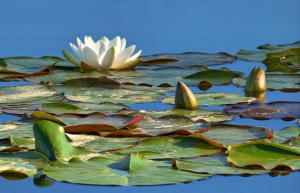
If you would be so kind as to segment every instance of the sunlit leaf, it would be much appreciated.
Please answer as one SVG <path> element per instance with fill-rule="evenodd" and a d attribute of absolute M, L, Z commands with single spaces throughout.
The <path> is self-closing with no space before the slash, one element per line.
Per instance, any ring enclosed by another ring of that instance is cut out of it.
<path fill-rule="evenodd" d="M 272 169 L 276 167 L 286 167 L 292 170 L 300 170 L 300 151 L 275 143 L 268 141 L 255 141 L 253 142 L 249 142 L 237 145 L 230 145 L 228 148 L 228 155 L 227 159 L 228 163 L 231 163 L 239 167 L 252 166 L 260 166 L 266 169 Z"/>

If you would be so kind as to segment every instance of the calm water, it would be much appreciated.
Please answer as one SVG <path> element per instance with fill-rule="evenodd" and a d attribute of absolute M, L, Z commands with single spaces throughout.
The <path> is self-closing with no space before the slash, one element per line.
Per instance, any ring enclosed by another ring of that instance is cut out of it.
<path fill-rule="evenodd" d="M 254 0 L 250 1 L 240 0 L 225 1 L 205 0 L 192 0 L 188 1 L 178 0 L 87 0 L 83 1 L 75 0 L 54 0 L 50 1 L 26 0 L 0 0 L 0 38 L 1 42 L 0 49 L 0 57 L 17 56 L 36 56 L 49 55 L 62 56 L 61 49 L 69 49 L 69 42 L 74 41 L 77 36 L 91 35 L 96 39 L 105 35 L 111 38 L 117 35 L 127 38 L 129 44 L 136 44 L 138 49 L 142 49 L 144 55 L 166 52 L 173 52 L 196 51 L 213 53 L 223 51 L 233 54 L 241 48 L 253 49 L 258 45 L 266 43 L 278 44 L 283 43 L 288 43 L 300 40 L 300 0 Z M 289 192 L 295 193 L 300 192 L 300 172 L 294 172 L 290 175 L 273 178 L 267 175 L 252 176 L 247 178 L 236 176 L 226 177 L 216 176 L 207 180 L 185 184 L 144 187 L 113 187 L 78 185 L 56 182 L 51 187 L 41 188 L 34 185 L 31 178 L 15 182 L 0 179 L 0 186 L 1 192 L 13 193 L 20 192 L 33 193 L 37 192 L 50 193 L 70 192 L 74 193 L 107 192 L 137 193 L 152 192 L 208 192 L 213 193 L 226 192 L 235 193 L 270 192 L 274 193 Z M 273 130 L 288 126 L 296 126 L 296 122 L 274 121 L 258 121 L 247 119 L 238 119 L 230 122 L 241 124 L 248 124 L 267 127 Z M 276 92 L 267 92 L 267 102 L 281 100 L 300 100 L 300 93 L 285 93 L 274 91 Z M 231 69 L 248 73 L 254 67 L 262 64 L 239 61 L 231 65 L 226 65 Z M 242 89 L 231 86 L 221 87 L 213 87 L 210 91 L 222 92 L 243 93 Z M 139 109 L 148 109 L 153 108 L 153 104 L 133 105 L 132 108 Z M 15 116 L 1 115 L 0 122 L 17 119 Z M 11 85 L 24 84 L 24 82 L 0 83 L 0 87 Z M 156 102 L 155 109 L 169 108 Z M 214 66 L 218 69 L 223 66 Z"/>

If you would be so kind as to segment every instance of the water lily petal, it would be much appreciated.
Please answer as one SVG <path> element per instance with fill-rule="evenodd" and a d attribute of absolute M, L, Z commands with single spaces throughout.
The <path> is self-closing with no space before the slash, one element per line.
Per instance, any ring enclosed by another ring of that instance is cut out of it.
<path fill-rule="evenodd" d="M 81 53 L 83 53 L 83 49 L 85 45 L 82 43 L 79 37 L 77 37 L 77 41 L 79 49 L 80 49 Z M 83 59 L 83 58 L 82 57 L 82 59 Z"/>
<path fill-rule="evenodd" d="M 116 56 L 118 56 L 120 52 L 121 48 L 121 40 L 119 36 L 118 36 L 114 39 L 116 39 L 115 46 Z"/>
<path fill-rule="evenodd" d="M 114 64 L 116 57 L 115 51 L 115 47 L 114 46 L 110 48 L 106 53 L 102 61 L 101 68 L 105 69 L 109 68 Z"/>
<path fill-rule="evenodd" d="M 126 62 L 133 53 L 135 49 L 136 46 L 135 45 L 131 45 L 131 46 L 127 48 L 122 52 L 119 54 L 115 63 L 115 67 L 117 65 L 121 65 L 121 64 Z"/>
<path fill-rule="evenodd" d="M 126 60 L 126 62 L 132 61 L 137 59 L 140 55 L 142 52 L 142 50 L 139 50 L 138 52 Z"/>
<path fill-rule="evenodd" d="M 111 69 L 120 70 L 134 68 L 138 63 L 142 62 L 142 59 L 135 59 L 137 60 L 132 60 L 119 65 L 115 65 L 114 67 L 111 67 Z"/>
<path fill-rule="evenodd" d="M 99 68 L 98 57 L 96 53 L 89 47 L 85 46 L 83 50 L 83 54 L 82 52 L 84 59 L 83 61 L 87 64 L 93 67 L 98 68 Z"/>
<path fill-rule="evenodd" d="M 80 65 L 80 60 L 79 60 L 75 58 L 74 58 L 72 54 L 65 50 L 63 50 L 63 54 L 67 60 L 68 60 L 72 63 L 79 65 Z"/>
<path fill-rule="evenodd" d="M 75 44 L 70 43 L 70 46 L 72 50 L 79 59 L 82 59 L 82 54 L 80 49 L 74 45 Z"/>
<path fill-rule="evenodd" d="M 126 47 L 126 39 L 124 37 L 121 41 L 121 51 L 123 51 Z"/>
<path fill-rule="evenodd" d="M 105 36 L 103 36 L 101 40 L 104 42 L 109 43 L 109 39 Z"/>

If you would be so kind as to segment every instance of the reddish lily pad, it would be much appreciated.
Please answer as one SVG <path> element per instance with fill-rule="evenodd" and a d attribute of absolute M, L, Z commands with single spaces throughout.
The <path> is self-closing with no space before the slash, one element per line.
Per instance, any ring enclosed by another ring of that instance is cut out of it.
<path fill-rule="evenodd" d="M 239 104 L 234 105 L 228 108 L 224 109 L 225 112 L 232 115 L 238 115 L 241 117 L 247 117 L 255 119 L 263 120 L 274 119 L 280 119 L 288 121 L 300 118 L 300 102 L 284 101 L 275 101 L 277 102 L 272 102 L 264 104 L 264 103 Z"/>

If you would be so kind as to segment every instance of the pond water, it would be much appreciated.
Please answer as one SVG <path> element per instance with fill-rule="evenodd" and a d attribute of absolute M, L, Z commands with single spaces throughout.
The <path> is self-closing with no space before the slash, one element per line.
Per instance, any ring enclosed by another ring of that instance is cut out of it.
<path fill-rule="evenodd" d="M 61 49 L 69 49 L 69 42 L 74 42 L 77 36 L 91 35 L 96 39 L 105 35 L 111 38 L 117 35 L 127 38 L 129 44 L 136 44 L 138 49 L 142 49 L 144 55 L 168 52 L 175 52 L 196 51 L 212 53 L 223 51 L 233 54 L 241 48 L 252 49 L 261 44 L 268 43 L 277 44 L 294 42 L 300 39 L 300 0 L 266 0 L 262 1 L 256 0 L 249 1 L 241 0 L 224 1 L 220 0 L 192 0 L 188 1 L 172 0 L 154 0 L 150 1 L 130 0 L 87 0 L 83 1 L 75 0 L 58 1 L 10 0 L 0 2 L 1 11 L 0 16 L 1 29 L 0 34 L 0 57 L 17 56 L 35 56 L 52 55 L 62 57 Z M 31 178 L 20 181 L 8 181 L 0 178 L 0 190 L 8 193 L 21 192 L 71 192 L 76 193 L 87 192 L 154 192 L 158 191 L 167 192 L 238 192 L 295 192 L 300 192 L 300 172 L 294 172 L 287 176 L 271 177 L 267 175 L 252 176 L 247 178 L 238 176 L 215 176 L 207 180 L 183 184 L 160 186 L 138 187 L 116 187 L 77 185 L 57 182 L 51 186 L 44 188 L 35 186 Z M 229 123 L 246 124 L 268 127 L 272 130 L 278 129 L 288 126 L 296 126 L 296 121 L 260 121 L 248 119 L 235 119 Z M 282 100 L 299 101 L 300 93 L 285 93 L 277 91 L 268 91 L 266 102 Z M 238 61 L 225 67 L 247 73 L 255 66 L 265 67 L 261 64 Z M 208 91 L 214 92 L 243 93 L 243 89 L 232 86 L 216 86 Z M 153 104 L 132 105 L 132 109 L 156 109 L 161 110 L 169 107 L 160 103 Z M 0 118 L 1 122 L 17 119 L 17 117 L 3 114 Z M 0 87 L 11 85 L 29 84 L 25 82 L 18 82 L 8 83 L 0 82 Z M 225 65 L 210 67 L 218 69 Z"/>

